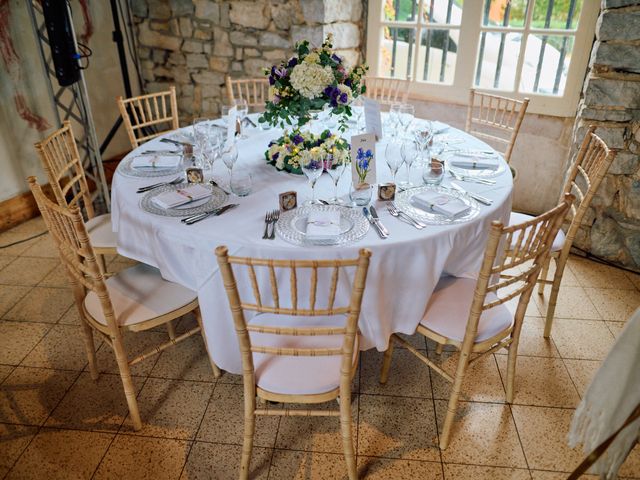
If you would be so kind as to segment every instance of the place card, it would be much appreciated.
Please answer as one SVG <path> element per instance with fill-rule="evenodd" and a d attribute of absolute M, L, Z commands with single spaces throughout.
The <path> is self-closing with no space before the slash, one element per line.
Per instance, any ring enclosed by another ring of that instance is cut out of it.
<path fill-rule="evenodd" d="M 190 167 L 186 169 L 186 177 L 188 183 L 204 183 L 204 173 L 202 168 L 194 167 Z"/>
<path fill-rule="evenodd" d="M 229 111 L 227 119 L 227 142 L 232 143 L 236 134 L 237 128 L 237 107 L 233 106 Z"/>
<path fill-rule="evenodd" d="M 297 207 L 297 193 L 294 191 L 284 192 L 279 194 L 279 205 L 281 211 L 286 211 L 294 209 Z"/>
<path fill-rule="evenodd" d="M 392 201 L 395 199 L 396 187 L 394 183 L 387 183 L 385 184 L 380 184 L 378 187 L 378 201 Z"/>
<path fill-rule="evenodd" d="M 383 137 L 383 132 L 380 103 L 375 100 L 364 97 L 363 100 L 364 106 L 365 128 L 366 132 L 370 134 L 374 134 L 376 140 L 381 140 Z"/>
<path fill-rule="evenodd" d="M 364 134 L 351 136 L 352 181 L 354 186 L 363 183 L 372 184 L 376 184 L 376 159 L 375 155 L 376 145 L 376 139 L 374 133 L 368 133 Z"/>

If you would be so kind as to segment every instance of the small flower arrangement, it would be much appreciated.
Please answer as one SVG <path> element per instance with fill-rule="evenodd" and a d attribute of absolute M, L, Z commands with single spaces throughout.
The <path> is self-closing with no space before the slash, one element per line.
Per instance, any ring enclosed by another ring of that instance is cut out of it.
<path fill-rule="evenodd" d="M 373 158 L 373 154 L 371 150 L 367 149 L 366 151 L 361 148 L 359 148 L 356 154 L 355 167 L 360 183 L 361 184 L 365 183 L 366 176 L 369 170 L 370 164 Z"/>
<path fill-rule="evenodd" d="M 345 131 L 347 127 L 346 123 L 351 114 L 350 102 L 366 91 L 362 79 L 368 67 L 362 64 L 349 69 L 345 66 L 344 59 L 332 50 L 332 37 L 330 33 L 320 48 L 310 48 L 308 41 L 299 42 L 296 46 L 296 54 L 279 65 L 265 70 L 270 86 L 270 99 L 267 103 L 264 114 L 260 117 L 259 122 L 282 127 L 293 125 L 293 120 L 297 120 L 297 129 L 310 121 L 313 113 L 328 107 L 333 115 L 339 116 L 340 130 Z"/>
<path fill-rule="evenodd" d="M 321 163 L 329 155 L 333 155 L 335 165 L 348 162 L 349 158 L 349 146 L 348 142 L 327 130 L 318 135 L 308 132 L 301 132 L 297 130 L 290 134 L 286 134 L 270 143 L 265 155 L 266 161 L 281 170 L 296 174 L 303 174 L 300 165 L 302 157 L 308 155 Z"/>

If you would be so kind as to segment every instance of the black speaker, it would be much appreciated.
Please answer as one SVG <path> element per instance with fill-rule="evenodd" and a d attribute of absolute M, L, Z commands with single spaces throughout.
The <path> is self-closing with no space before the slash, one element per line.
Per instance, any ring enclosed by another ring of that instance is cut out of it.
<path fill-rule="evenodd" d="M 80 77 L 80 70 L 78 60 L 78 55 L 74 44 L 73 33 L 69 11 L 67 4 L 67 0 L 42 0 L 41 3 L 43 10 L 56 77 L 60 86 L 68 86 L 78 81 Z"/>

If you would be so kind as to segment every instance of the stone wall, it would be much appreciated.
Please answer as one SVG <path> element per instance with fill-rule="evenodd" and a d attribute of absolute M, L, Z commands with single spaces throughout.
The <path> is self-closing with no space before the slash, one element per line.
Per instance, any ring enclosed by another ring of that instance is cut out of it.
<path fill-rule="evenodd" d="M 590 64 L 574 129 L 574 145 L 581 140 L 588 125 L 594 124 L 598 127 L 596 131 L 609 146 L 620 150 L 594 200 L 575 244 L 593 254 L 640 271 L 640 0 L 603 0 L 603 6 L 598 23 Z"/>
<path fill-rule="evenodd" d="M 334 47 L 351 63 L 358 61 L 363 37 L 363 2 L 358 0 L 131 0 L 141 61 L 141 72 L 147 92 L 165 90 L 170 84 L 177 87 L 180 116 L 183 121 L 190 121 L 193 117 L 216 115 L 225 97 L 225 78 L 228 73 L 233 77 L 251 77 L 262 76 L 262 69 L 289 57 L 296 41 L 307 39 L 319 46 L 327 33 L 334 33 Z"/>

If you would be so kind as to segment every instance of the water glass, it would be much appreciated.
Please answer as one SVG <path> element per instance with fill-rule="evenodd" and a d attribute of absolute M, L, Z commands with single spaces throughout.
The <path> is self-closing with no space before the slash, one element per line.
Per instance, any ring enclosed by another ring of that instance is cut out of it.
<path fill-rule="evenodd" d="M 417 144 L 413 139 L 408 139 L 402 142 L 401 151 L 402 157 L 407 168 L 407 182 L 401 182 L 402 185 L 408 186 L 412 186 L 411 177 L 411 168 L 415 160 L 419 158 L 421 154 L 421 150 Z"/>
<path fill-rule="evenodd" d="M 444 173 L 445 169 L 443 160 L 436 156 L 434 156 L 424 167 L 422 176 L 423 180 L 426 185 L 440 185 L 444 177 Z"/>
<path fill-rule="evenodd" d="M 345 170 L 346 166 L 346 162 L 335 162 L 333 155 L 328 155 L 324 163 L 324 167 L 327 172 L 331 178 L 334 184 L 334 196 L 331 200 L 331 203 L 335 204 L 339 204 L 343 203 L 341 199 L 338 198 L 338 184 L 341 177 Z"/>
<path fill-rule="evenodd" d="M 354 185 L 352 181 L 351 184 L 349 193 L 350 201 L 357 206 L 367 206 L 371 202 L 373 185 L 369 184 L 359 184 Z"/>
<path fill-rule="evenodd" d="M 393 136 L 397 135 L 398 124 L 399 122 L 399 117 L 401 112 L 402 104 L 400 103 L 395 103 L 390 106 L 389 115 L 389 123 L 392 129 L 392 134 Z"/>
<path fill-rule="evenodd" d="M 237 168 L 232 171 L 231 170 L 230 183 L 231 192 L 240 197 L 248 196 L 251 192 L 252 188 L 252 178 L 250 170 L 243 168 Z"/>
<path fill-rule="evenodd" d="M 315 158 L 307 151 L 301 156 L 300 165 L 303 172 L 307 178 L 311 187 L 312 193 L 312 199 L 306 204 L 315 204 L 320 203 L 315 198 L 315 186 L 318 179 L 322 174 L 324 169 L 324 162 Z"/>
<path fill-rule="evenodd" d="M 221 150 L 220 155 L 223 161 L 229 172 L 230 180 L 231 182 L 232 169 L 238 158 L 238 151 L 235 143 L 228 143 L 223 146 Z"/>
<path fill-rule="evenodd" d="M 396 176 L 398 171 L 404 160 L 402 154 L 402 143 L 395 139 L 393 137 L 387 144 L 385 148 L 385 159 L 388 166 L 392 175 L 393 181 L 396 184 Z"/>
<path fill-rule="evenodd" d="M 234 108 L 235 105 L 222 104 L 220 108 L 221 108 L 221 118 L 223 121 L 226 127 L 228 128 L 229 117 L 229 113 L 232 108 Z"/>

